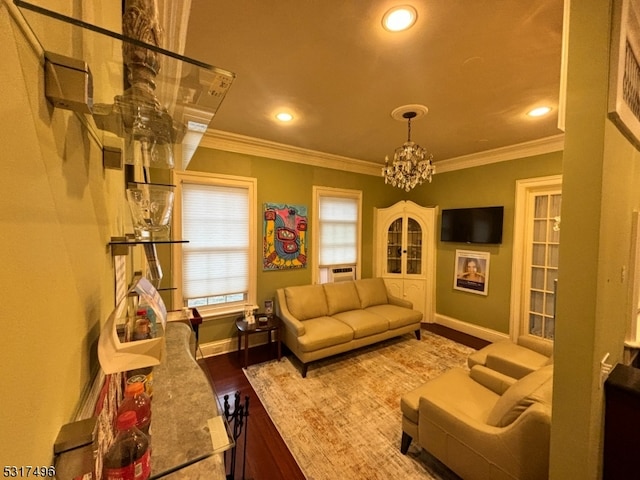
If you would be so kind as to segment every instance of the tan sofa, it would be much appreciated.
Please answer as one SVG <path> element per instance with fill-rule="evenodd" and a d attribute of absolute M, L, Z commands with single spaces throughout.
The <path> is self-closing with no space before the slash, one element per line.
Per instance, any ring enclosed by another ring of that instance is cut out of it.
<path fill-rule="evenodd" d="M 379 278 L 374 278 L 318 285 L 311 285 L 287 287 L 276 291 L 276 312 L 283 322 L 283 342 L 302 363 L 302 377 L 306 376 L 309 363 L 324 358 L 407 333 L 412 332 L 420 339 L 420 323 L 422 319 L 422 313 L 412 309 L 411 302 L 389 295 L 383 280 Z"/>
<path fill-rule="evenodd" d="M 432 454 L 465 480 L 539 480 L 548 478 L 553 365 L 545 366 L 516 380 L 479 364 L 469 370 L 455 367 L 403 396 L 401 402 L 403 436 L 400 451 L 406 453 L 412 441 Z"/>

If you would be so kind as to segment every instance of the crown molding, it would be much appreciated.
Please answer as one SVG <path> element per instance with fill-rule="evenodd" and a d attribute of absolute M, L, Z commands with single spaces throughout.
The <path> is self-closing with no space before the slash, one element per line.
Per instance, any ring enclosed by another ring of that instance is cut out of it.
<path fill-rule="evenodd" d="M 382 163 L 379 165 L 371 162 L 297 147 L 261 139 L 217 130 L 208 129 L 202 139 L 199 146 L 231 152 L 251 155 L 298 163 L 350 172 L 375 176 L 381 176 Z"/>
<path fill-rule="evenodd" d="M 381 176 L 382 165 L 363 160 L 340 156 L 265 140 L 217 130 L 210 129 L 205 132 L 199 145 L 201 147 L 280 160 L 374 176 Z M 436 167 L 436 174 L 485 165 L 564 150 L 564 133 L 541 139 L 486 151 L 438 161 L 433 163 Z"/>
<path fill-rule="evenodd" d="M 442 173 L 507 161 L 564 150 L 564 133 L 553 136 L 531 141 L 476 153 L 434 162 L 436 166 L 436 173 Z"/>

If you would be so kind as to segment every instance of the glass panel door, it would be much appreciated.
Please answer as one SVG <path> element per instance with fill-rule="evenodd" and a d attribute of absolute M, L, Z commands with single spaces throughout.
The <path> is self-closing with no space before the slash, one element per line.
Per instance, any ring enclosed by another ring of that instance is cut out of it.
<path fill-rule="evenodd" d="M 407 244 L 406 248 L 407 254 L 407 274 L 422 274 L 422 230 L 420 225 L 414 218 L 408 218 L 407 225 Z"/>
<path fill-rule="evenodd" d="M 403 218 L 398 218 L 389 225 L 387 236 L 387 259 L 386 263 L 387 273 L 402 273 L 402 242 Z"/>
<path fill-rule="evenodd" d="M 530 279 L 528 305 L 529 316 L 528 333 L 537 336 L 553 340 L 555 333 L 555 283 L 558 273 L 558 255 L 560 236 L 560 218 L 561 194 L 549 193 L 541 193 L 534 196 L 533 203 L 532 236 L 530 263 Z"/>

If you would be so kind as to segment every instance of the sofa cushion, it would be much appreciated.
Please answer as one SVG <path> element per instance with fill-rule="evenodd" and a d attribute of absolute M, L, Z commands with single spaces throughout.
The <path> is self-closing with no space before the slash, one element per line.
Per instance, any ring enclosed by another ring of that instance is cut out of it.
<path fill-rule="evenodd" d="M 360 309 L 342 312 L 333 315 L 333 318 L 340 320 L 349 326 L 354 331 L 354 338 L 361 338 L 387 331 L 389 327 L 386 319 L 379 316 Z"/>
<path fill-rule="evenodd" d="M 305 334 L 297 339 L 299 343 L 301 351 L 306 353 L 348 342 L 352 340 L 354 334 L 352 329 L 344 323 L 332 317 L 326 316 L 319 317 L 305 320 Z"/>
<path fill-rule="evenodd" d="M 390 304 L 380 304 L 382 305 L 370 306 L 364 311 L 383 317 L 388 323 L 388 329 L 394 329 L 421 322 L 423 315 L 420 311 L 414 310 Z"/>
<path fill-rule="evenodd" d="M 388 303 L 387 291 L 383 278 L 372 278 L 368 279 L 361 279 L 354 282 L 359 296 L 361 308 Z"/>
<path fill-rule="evenodd" d="M 360 300 L 355 285 L 353 281 L 345 281 L 347 282 L 329 283 L 323 285 L 328 307 L 329 315 L 347 311 L 360 309 Z"/>
<path fill-rule="evenodd" d="M 552 399 L 553 365 L 549 365 L 541 368 L 527 375 L 508 388 L 506 391 L 498 400 L 491 411 L 487 419 L 487 424 L 498 427 L 504 427 L 509 425 L 514 421 L 530 406 L 535 403 L 540 403 L 550 407 Z"/>
<path fill-rule="evenodd" d="M 322 285 L 307 285 L 301 286 L 288 287 L 284 289 L 287 307 L 293 316 L 300 320 L 305 320 L 328 315 L 328 307 L 326 301 L 324 290 Z"/>

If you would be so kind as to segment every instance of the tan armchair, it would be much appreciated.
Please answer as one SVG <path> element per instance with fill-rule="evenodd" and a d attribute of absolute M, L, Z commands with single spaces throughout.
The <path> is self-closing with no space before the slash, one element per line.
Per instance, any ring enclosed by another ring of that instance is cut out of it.
<path fill-rule="evenodd" d="M 553 363 L 553 342 L 551 341 L 529 335 L 522 335 L 517 339 L 517 343 L 507 340 L 493 343 L 469 355 L 467 365 L 471 368 L 476 365 L 482 365 L 511 377 L 518 379 L 542 367 Z"/>
<path fill-rule="evenodd" d="M 497 480 L 510 479 L 535 480 L 548 478 L 553 365 L 545 366 L 517 381 L 478 364 L 469 371 L 461 368 L 454 368 L 403 396 L 401 401 L 403 437 L 400 452 L 406 453 L 412 441 L 429 452 L 465 480 Z"/>

